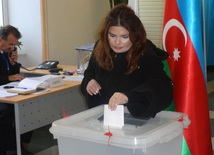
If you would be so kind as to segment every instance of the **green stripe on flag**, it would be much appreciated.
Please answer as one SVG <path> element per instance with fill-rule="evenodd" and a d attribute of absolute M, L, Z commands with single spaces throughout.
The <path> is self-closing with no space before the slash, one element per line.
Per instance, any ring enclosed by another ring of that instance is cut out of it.
<path fill-rule="evenodd" d="M 188 146 L 187 145 L 185 138 L 183 136 L 182 147 L 182 155 L 192 155 L 190 151 Z"/>
<path fill-rule="evenodd" d="M 165 59 L 165 61 L 163 61 L 164 66 L 164 70 L 169 77 L 171 77 L 170 72 L 169 65 L 168 67 L 168 63 Z M 170 111 L 176 111 L 174 103 L 174 100 L 171 105 L 166 108 L 165 110 Z"/>
<path fill-rule="evenodd" d="M 163 62 L 164 66 L 164 70 L 169 77 L 171 77 L 170 72 L 169 65 L 168 67 L 168 63 L 165 59 Z"/>

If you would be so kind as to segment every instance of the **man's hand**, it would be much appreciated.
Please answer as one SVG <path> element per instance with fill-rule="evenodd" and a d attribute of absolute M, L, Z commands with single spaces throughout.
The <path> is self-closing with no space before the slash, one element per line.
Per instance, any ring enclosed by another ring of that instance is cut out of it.
<path fill-rule="evenodd" d="M 12 82 L 13 81 L 20 81 L 24 79 L 26 77 L 24 77 L 19 74 L 16 74 L 8 76 L 8 80 Z"/>
<path fill-rule="evenodd" d="M 15 65 L 18 59 L 18 52 L 17 51 L 13 51 L 9 57 L 9 60 L 11 65 Z"/>

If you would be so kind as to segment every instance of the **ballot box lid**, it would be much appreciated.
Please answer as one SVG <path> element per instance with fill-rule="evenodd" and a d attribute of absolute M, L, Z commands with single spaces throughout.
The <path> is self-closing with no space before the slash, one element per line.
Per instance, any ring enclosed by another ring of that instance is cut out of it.
<path fill-rule="evenodd" d="M 104 111 L 104 106 L 100 104 L 100 106 L 87 110 L 53 122 L 50 131 L 54 136 L 55 138 L 64 137 L 73 139 L 77 139 L 90 142 L 103 144 L 115 146 L 125 148 L 135 149 L 144 148 L 150 147 L 158 143 L 170 142 L 170 141 L 178 136 L 183 134 L 183 128 L 187 128 L 190 123 L 187 115 L 182 113 L 169 111 L 162 111 L 158 113 L 154 118 L 146 118 L 144 119 L 134 118 L 128 114 L 127 108 L 125 111 L 124 124 L 123 128 L 118 128 L 106 126 L 103 125 L 103 121 L 102 119 Z"/>

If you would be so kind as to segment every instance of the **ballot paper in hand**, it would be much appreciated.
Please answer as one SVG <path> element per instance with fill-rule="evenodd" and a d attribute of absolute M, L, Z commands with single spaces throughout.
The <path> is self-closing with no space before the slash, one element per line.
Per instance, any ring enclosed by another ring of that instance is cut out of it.
<path fill-rule="evenodd" d="M 122 105 L 117 105 L 116 110 L 113 110 L 109 109 L 108 105 L 104 105 L 104 125 L 107 126 L 111 126 L 121 128 L 124 126 L 124 106 Z"/>

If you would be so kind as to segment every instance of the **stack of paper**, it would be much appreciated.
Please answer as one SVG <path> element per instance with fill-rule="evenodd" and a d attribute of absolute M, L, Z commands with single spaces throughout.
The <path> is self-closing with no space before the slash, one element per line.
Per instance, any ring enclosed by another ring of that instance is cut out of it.
<path fill-rule="evenodd" d="M 20 87 L 17 87 L 9 89 L 8 88 L 7 92 L 14 93 L 16 93 L 24 95 L 36 92 L 38 90 L 31 88 Z"/>
<path fill-rule="evenodd" d="M 11 92 L 21 94 L 28 94 L 33 93 L 37 91 L 38 87 L 45 83 L 47 80 L 58 77 L 60 76 L 48 75 L 44 75 L 46 76 L 36 77 L 26 78 L 21 81 L 18 85 L 18 86 L 7 90 L 7 92 Z"/>

